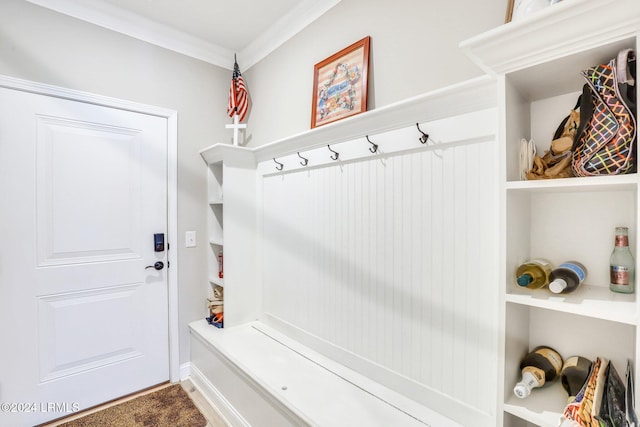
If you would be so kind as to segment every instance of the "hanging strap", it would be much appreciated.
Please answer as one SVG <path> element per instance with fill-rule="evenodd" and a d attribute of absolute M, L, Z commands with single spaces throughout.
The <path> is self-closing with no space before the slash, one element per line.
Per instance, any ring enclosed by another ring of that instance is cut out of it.
<path fill-rule="evenodd" d="M 583 84 L 582 94 L 578 97 L 578 102 L 580 110 L 580 121 L 571 151 L 574 153 L 578 146 L 583 133 L 586 126 L 590 121 L 593 114 L 593 101 L 592 97 L 591 90 L 588 84 Z"/>
<path fill-rule="evenodd" d="M 557 139 L 561 137 L 565 127 L 571 115 L 567 115 L 562 121 L 556 130 L 553 139 Z M 581 103 L 582 95 L 580 95 L 577 100 L 576 104 L 573 108 L 573 110 L 576 110 L 581 107 Z"/>
<path fill-rule="evenodd" d="M 636 77 L 636 56 L 633 49 L 626 49 L 619 52 L 616 62 L 617 87 L 619 96 L 625 105 L 631 112 L 633 117 L 636 117 L 637 105 L 637 100 L 635 87 Z"/>
<path fill-rule="evenodd" d="M 622 84 L 626 83 L 633 86 L 635 83 L 635 54 L 633 49 L 624 49 L 619 52 L 617 58 L 616 62 L 617 74 L 617 83 Z M 632 70 L 630 66 L 634 68 Z"/>

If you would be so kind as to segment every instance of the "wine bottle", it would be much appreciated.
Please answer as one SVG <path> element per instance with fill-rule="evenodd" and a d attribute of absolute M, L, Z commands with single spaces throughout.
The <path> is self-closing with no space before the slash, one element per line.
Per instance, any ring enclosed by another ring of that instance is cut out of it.
<path fill-rule="evenodd" d="M 538 289 L 546 286 L 549 282 L 549 278 L 552 268 L 551 263 L 545 259 L 534 259 L 520 265 L 516 271 L 516 282 L 518 286 L 533 289 Z"/>
<path fill-rule="evenodd" d="M 555 380 L 560 374 L 563 364 L 563 360 L 559 353 L 550 347 L 546 346 L 538 346 L 523 358 L 520 364 L 522 376 L 521 380 L 515 385 L 514 392 L 517 397 L 522 398 L 529 396 L 533 388 L 541 387 L 546 383 Z"/>
<path fill-rule="evenodd" d="M 610 257 L 610 290 L 614 292 L 625 293 L 633 293 L 635 290 L 635 266 L 634 259 L 629 249 L 628 236 L 628 227 L 616 227 L 615 236 L 615 244 L 614 249 Z"/>
<path fill-rule="evenodd" d="M 549 286 L 550 291 L 554 293 L 569 293 L 575 291 L 584 280 L 586 276 L 587 271 L 583 264 L 576 261 L 569 261 L 559 265 L 559 266 L 551 271 L 549 278 L 550 281 Z"/>
<path fill-rule="evenodd" d="M 592 363 L 589 359 L 581 356 L 571 356 L 565 360 L 560 376 L 562 386 L 568 394 L 569 396 L 567 403 L 571 403 L 582 388 L 584 384 L 587 380 L 591 371 Z"/>

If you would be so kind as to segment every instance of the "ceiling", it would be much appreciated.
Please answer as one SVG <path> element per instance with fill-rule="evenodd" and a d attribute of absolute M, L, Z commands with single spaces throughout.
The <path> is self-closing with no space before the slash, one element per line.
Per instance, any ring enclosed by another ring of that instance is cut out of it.
<path fill-rule="evenodd" d="M 233 55 L 237 53 L 239 66 L 244 71 L 259 61 L 342 0 L 127 0 L 26 0 L 33 3 L 145 41 L 228 69 L 233 69 Z"/>

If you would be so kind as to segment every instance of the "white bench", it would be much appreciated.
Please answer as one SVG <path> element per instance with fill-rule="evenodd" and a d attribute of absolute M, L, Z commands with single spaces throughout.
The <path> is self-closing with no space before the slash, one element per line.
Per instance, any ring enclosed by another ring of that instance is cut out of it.
<path fill-rule="evenodd" d="M 223 414 L 232 426 L 277 427 L 305 425 L 335 427 L 346 426 L 461 427 L 461 425 L 317 353 L 259 322 L 254 322 L 228 329 L 216 329 L 203 320 L 191 323 L 191 379 L 201 391 Z"/>

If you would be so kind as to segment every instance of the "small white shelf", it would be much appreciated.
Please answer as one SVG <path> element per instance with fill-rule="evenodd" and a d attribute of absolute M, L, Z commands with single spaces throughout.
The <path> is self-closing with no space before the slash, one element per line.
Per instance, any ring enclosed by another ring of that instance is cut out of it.
<path fill-rule="evenodd" d="M 565 408 L 568 395 L 562 387 L 560 381 L 556 381 L 541 388 L 532 391 L 531 395 L 523 399 L 516 397 L 513 393 L 505 399 L 504 410 L 509 413 L 529 422 L 542 427 L 558 427 L 561 415 Z M 505 391 L 509 393 L 510 389 Z"/>
<path fill-rule="evenodd" d="M 219 198 L 221 199 L 210 199 L 209 201 L 209 205 L 214 206 L 220 206 L 224 204 L 224 203 L 223 199 Z"/>
<path fill-rule="evenodd" d="M 209 242 L 211 245 L 224 246 L 224 242 L 222 238 L 211 238 L 209 241 Z"/>
<path fill-rule="evenodd" d="M 584 284 L 573 293 L 565 294 L 554 294 L 546 289 L 530 290 L 513 287 L 509 288 L 505 297 L 507 302 L 584 316 L 626 324 L 635 325 L 637 321 L 635 294 L 624 294 L 611 292 L 607 287 Z"/>
<path fill-rule="evenodd" d="M 538 192 L 565 192 L 588 191 L 623 190 L 632 190 L 636 189 L 638 182 L 638 178 L 637 174 L 629 174 L 625 175 L 620 175 L 589 177 L 578 177 L 555 179 L 538 180 L 516 181 L 508 181 L 505 185 L 506 189 L 510 191 L 527 192 L 535 193 Z"/>
<path fill-rule="evenodd" d="M 213 277 L 209 280 L 210 284 L 219 286 L 224 287 L 224 279 L 216 277 Z"/>

